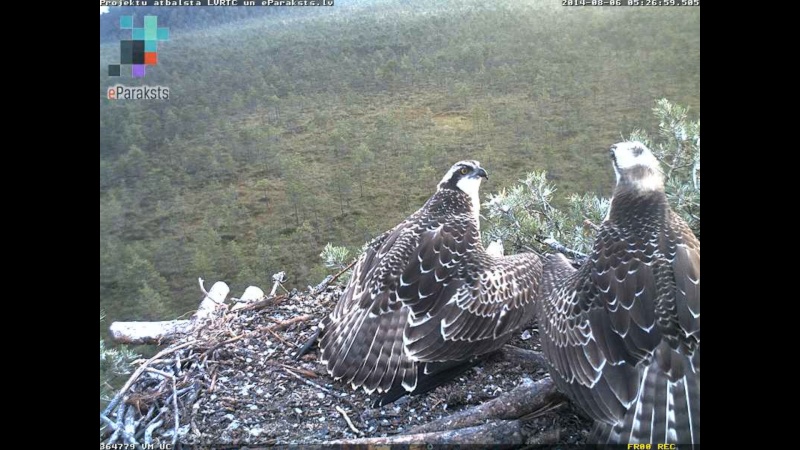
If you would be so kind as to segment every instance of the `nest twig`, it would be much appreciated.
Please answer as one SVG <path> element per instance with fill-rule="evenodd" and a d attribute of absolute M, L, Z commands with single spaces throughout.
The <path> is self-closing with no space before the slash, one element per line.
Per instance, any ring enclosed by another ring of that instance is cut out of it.
<path fill-rule="evenodd" d="M 230 371 L 237 365 L 228 359 L 232 353 L 254 341 L 265 342 L 262 338 L 267 335 L 274 339 L 272 345 L 287 351 L 295 350 L 297 346 L 282 336 L 283 331 L 312 320 L 315 316 L 308 314 L 285 317 L 269 317 L 260 312 L 264 305 L 275 306 L 279 300 L 291 297 L 287 295 L 271 296 L 233 312 L 221 307 L 190 333 L 176 338 L 170 346 L 161 350 L 151 358 L 138 360 L 138 366 L 100 414 L 100 424 L 108 430 L 101 437 L 101 442 L 108 444 L 116 443 L 156 445 L 177 444 L 188 430 L 200 435 L 194 416 L 200 404 L 218 389 L 224 378 L 219 376 L 220 368 Z M 331 390 L 306 379 L 314 373 L 304 368 L 286 366 L 282 371 L 304 383 L 337 397 Z M 248 320 L 260 315 L 258 322 L 266 321 L 268 325 L 247 327 Z M 208 295 L 201 278 L 198 282 L 204 294 Z"/>

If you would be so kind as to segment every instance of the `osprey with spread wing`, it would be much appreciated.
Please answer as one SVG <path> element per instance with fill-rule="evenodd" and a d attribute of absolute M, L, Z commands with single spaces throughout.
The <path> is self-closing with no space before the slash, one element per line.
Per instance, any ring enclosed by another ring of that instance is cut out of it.
<path fill-rule="evenodd" d="M 408 393 L 422 393 L 443 383 L 470 367 L 475 357 L 497 350 L 535 315 L 534 302 L 542 267 L 539 257 L 530 253 L 502 257 L 487 253 L 481 242 L 479 226 L 479 185 L 487 174 L 477 161 L 462 161 L 454 164 L 441 181 L 435 194 L 418 210 L 401 223 L 371 242 L 354 267 L 349 283 L 332 313 L 321 322 L 321 359 L 333 377 L 350 383 L 354 389 L 361 387 L 369 393 L 376 391 L 383 394 L 376 404 L 387 404 Z"/>

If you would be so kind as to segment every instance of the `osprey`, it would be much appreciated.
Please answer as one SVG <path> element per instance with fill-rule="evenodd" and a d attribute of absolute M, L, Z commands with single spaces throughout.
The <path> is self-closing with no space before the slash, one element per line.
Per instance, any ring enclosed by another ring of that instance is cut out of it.
<path fill-rule="evenodd" d="M 488 255 L 482 246 L 479 229 L 479 188 L 482 178 L 489 178 L 477 161 L 465 160 L 453 165 L 439 183 L 436 193 L 418 210 L 401 223 L 372 241 L 355 265 L 349 283 L 331 314 L 322 321 L 321 360 L 331 375 L 369 393 L 376 391 L 384 394 L 375 402 L 375 406 L 389 403 L 408 393 L 418 394 L 434 388 L 472 366 L 475 357 L 498 349 L 521 327 L 535 315 L 533 302 L 542 268 L 540 259 L 532 253 L 507 256 Z"/>
<path fill-rule="evenodd" d="M 669 208 L 664 191 L 664 179 L 658 162 L 649 149 L 639 142 L 623 142 L 610 147 L 617 180 L 609 213 L 599 230 L 590 258 L 576 271 L 562 254 L 550 255 L 546 258 L 537 310 L 543 351 L 549 360 L 551 376 L 562 391 L 566 393 L 596 421 L 591 440 L 600 443 L 700 443 L 700 244 L 685 222 Z"/>

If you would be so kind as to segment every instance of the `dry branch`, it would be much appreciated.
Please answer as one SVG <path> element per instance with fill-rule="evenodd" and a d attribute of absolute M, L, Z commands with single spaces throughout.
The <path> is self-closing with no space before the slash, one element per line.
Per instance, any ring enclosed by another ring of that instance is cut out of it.
<path fill-rule="evenodd" d="M 332 396 L 336 397 L 336 394 L 330 390 L 318 384 L 304 378 L 287 368 L 285 366 L 283 371 L 304 383 L 316 388 Z"/>
<path fill-rule="evenodd" d="M 113 322 L 109 329 L 112 340 L 117 343 L 128 344 L 153 344 L 160 345 L 164 343 L 168 343 L 189 333 L 211 316 L 218 306 L 223 303 L 230 290 L 225 282 L 216 282 L 201 302 L 196 313 L 191 320 L 176 320 L 156 322 Z M 205 293 L 202 283 L 202 279 L 200 279 L 201 290 Z"/>
<path fill-rule="evenodd" d="M 192 341 L 188 341 L 176 346 L 165 349 L 160 352 L 137 368 L 125 384 L 110 402 L 102 414 L 107 416 L 119 402 L 128 390 L 138 378 L 152 362 L 157 360 L 180 349 L 188 347 L 196 343 Z"/>
<path fill-rule="evenodd" d="M 249 304 L 241 308 L 237 308 L 245 311 L 252 310 L 259 310 L 265 308 L 265 307 L 274 305 L 287 298 L 287 295 L 281 295 L 274 297 L 267 297 L 263 299 Z"/>
<path fill-rule="evenodd" d="M 159 427 L 163 424 L 163 420 L 157 420 L 148 425 L 145 430 L 144 437 L 144 441 L 145 445 L 151 445 L 152 441 L 152 435 L 154 430 Z"/>
<path fill-rule="evenodd" d="M 178 432 L 180 425 L 178 406 L 178 395 L 175 377 L 172 377 L 172 382 L 173 396 L 172 394 L 173 401 L 174 423 L 174 431 L 173 435 L 172 444 L 175 445 L 177 441 L 178 436 Z"/>
<path fill-rule="evenodd" d="M 337 405 L 335 408 L 344 418 L 347 424 L 352 431 L 358 435 L 363 435 L 363 433 L 354 426 L 351 420 L 344 409 Z"/>
<path fill-rule="evenodd" d="M 545 358 L 542 353 L 506 344 L 502 349 L 504 356 L 507 360 L 512 360 L 531 369 L 542 369 L 547 370 L 547 363 Z"/>
<path fill-rule="evenodd" d="M 219 305 L 223 304 L 230 291 L 230 289 L 226 283 L 218 281 L 212 287 L 210 292 L 203 298 L 197 311 L 193 318 L 194 321 L 198 323 L 210 317 Z M 202 279 L 199 279 L 201 283 L 202 288 Z"/>
<path fill-rule="evenodd" d="M 275 338 L 281 342 L 289 348 L 293 348 L 297 346 L 296 345 L 287 341 L 273 330 L 269 328 L 265 329 Z"/>
<path fill-rule="evenodd" d="M 503 420 L 516 419 L 530 414 L 541 408 L 548 406 L 551 402 L 559 400 L 554 384 L 551 379 L 547 377 L 535 382 L 527 378 L 517 387 L 509 392 L 503 394 L 496 398 L 472 408 L 464 410 L 438 420 L 415 427 L 409 431 L 414 434 L 446 431 L 475 426 L 490 420 L 503 419 Z"/>
<path fill-rule="evenodd" d="M 313 318 L 311 315 L 301 315 L 284 321 L 278 322 L 274 325 L 267 327 L 263 328 L 264 330 L 271 331 L 277 331 L 282 330 L 294 324 L 307 321 Z M 261 329 L 257 330 L 261 332 Z"/>
<path fill-rule="evenodd" d="M 192 320 L 171 320 L 173 321 L 150 322 L 113 322 L 110 328 L 111 338 L 114 342 L 124 344 L 158 344 L 171 342 L 176 336 L 180 336 L 191 332 L 193 325 Z"/>
<path fill-rule="evenodd" d="M 403 445 L 419 444 L 434 445 L 474 445 L 489 446 L 493 448 L 516 447 L 526 443 L 529 433 L 523 426 L 522 422 L 514 420 L 512 421 L 495 421 L 472 427 L 459 429 L 426 433 L 421 433 L 380 437 L 333 441 L 326 444 L 344 446 Z"/>
<path fill-rule="evenodd" d="M 274 297 L 276 293 L 278 287 L 282 285 L 280 284 L 286 280 L 285 274 L 286 275 L 284 271 L 282 271 L 277 273 L 272 276 L 272 279 L 274 282 L 273 286 L 269 295 L 269 297 Z"/>
<path fill-rule="evenodd" d="M 238 302 L 230 309 L 233 311 L 244 308 L 248 305 L 258 301 L 264 300 L 266 296 L 263 291 L 259 288 L 255 286 L 248 286 L 240 298 L 232 298 L 233 301 Z"/>
<path fill-rule="evenodd" d="M 351 262 L 351 263 L 336 274 L 329 280 L 328 281 L 325 287 L 336 280 L 343 274 L 354 266 L 358 260 L 358 257 Z"/>

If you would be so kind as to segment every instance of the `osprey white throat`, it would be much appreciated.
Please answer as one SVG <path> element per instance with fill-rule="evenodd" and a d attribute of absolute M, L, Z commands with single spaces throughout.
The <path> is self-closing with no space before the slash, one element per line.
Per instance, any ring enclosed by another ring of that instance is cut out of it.
<path fill-rule="evenodd" d="M 479 226 L 480 204 L 479 190 L 482 179 L 479 177 L 471 178 L 466 176 L 457 182 L 456 186 L 470 197 L 472 205 L 473 213 Z"/>
<path fill-rule="evenodd" d="M 643 175 L 637 174 L 637 176 L 629 180 L 636 189 L 640 191 L 646 192 L 663 189 L 664 185 L 664 177 L 658 160 L 654 155 L 643 143 L 636 141 L 619 142 L 612 146 L 610 150 L 614 159 L 614 168 L 617 184 L 619 184 L 623 176 L 623 172 L 626 172 L 637 167 L 642 167 L 650 170 L 646 170 Z"/>

